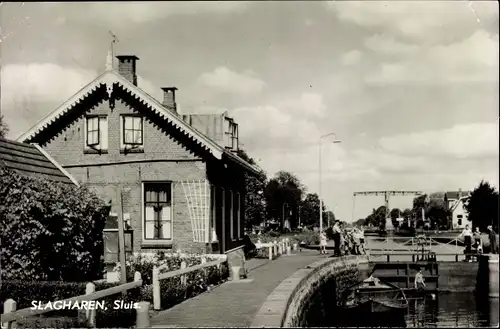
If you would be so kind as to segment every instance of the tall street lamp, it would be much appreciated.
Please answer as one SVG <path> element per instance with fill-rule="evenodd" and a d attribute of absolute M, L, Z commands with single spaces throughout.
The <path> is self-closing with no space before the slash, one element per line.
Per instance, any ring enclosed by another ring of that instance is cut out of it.
<path fill-rule="evenodd" d="M 323 230 L 323 210 L 322 212 L 323 205 L 322 196 L 321 198 L 322 190 L 322 140 L 327 137 L 331 136 L 335 136 L 335 139 L 331 142 L 334 143 L 341 143 L 341 140 L 340 140 L 336 138 L 336 134 L 332 132 L 324 135 L 320 137 L 318 141 L 319 151 L 319 193 L 320 207 L 319 211 L 320 215 L 320 232 L 324 231 Z"/>

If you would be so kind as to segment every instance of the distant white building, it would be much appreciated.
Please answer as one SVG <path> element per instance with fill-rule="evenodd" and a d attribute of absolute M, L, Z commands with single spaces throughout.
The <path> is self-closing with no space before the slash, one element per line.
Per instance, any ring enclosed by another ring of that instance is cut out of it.
<path fill-rule="evenodd" d="M 472 230 L 472 224 L 469 220 L 467 211 L 465 209 L 464 205 L 466 201 L 470 196 L 471 192 L 463 192 L 460 188 L 459 191 L 446 192 L 444 196 L 445 201 L 447 206 L 451 213 L 451 229 L 459 229 L 464 228 L 467 224 Z"/>

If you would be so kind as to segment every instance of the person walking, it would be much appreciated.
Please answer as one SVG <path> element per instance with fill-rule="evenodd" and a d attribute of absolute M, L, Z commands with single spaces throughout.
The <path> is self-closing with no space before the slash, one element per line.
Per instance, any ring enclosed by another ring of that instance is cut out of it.
<path fill-rule="evenodd" d="M 364 230 L 362 226 L 359 231 L 360 247 L 361 245 L 362 253 L 365 254 L 366 254 L 365 245 L 365 241 Z"/>
<path fill-rule="evenodd" d="M 359 231 L 357 227 L 355 227 L 353 231 L 353 236 L 354 250 L 354 254 L 359 255 L 361 254 L 360 249 L 360 240 Z"/>
<path fill-rule="evenodd" d="M 479 227 L 476 227 L 476 229 L 473 235 L 474 241 L 474 247 L 475 247 L 478 254 L 482 253 L 482 242 L 481 233 Z"/>
<path fill-rule="evenodd" d="M 339 222 L 340 221 L 336 220 L 334 225 L 333 228 L 334 249 L 334 255 L 336 256 L 340 256 L 340 252 L 341 236 L 341 232 Z"/>
<path fill-rule="evenodd" d="M 492 225 L 490 225 L 487 227 L 490 245 L 490 253 L 493 254 L 497 254 L 498 252 L 498 247 L 497 242 L 496 233 L 493 229 Z"/>
<path fill-rule="evenodd" d="M 416 290 L 420 291 L 424 290 L 426 286 L 424 280 L 422 269 L 419 267 L 415 277 L 414 284 Z"/>
<path fill-rule="evenodd" d="M 465 262 L 471 262 L 470 256 L 472 243 L 472 238 L 473 234 L 470 228 L 469 229 L 469 225 L 466 225 L 464 229 L 460 235 L 458 236 L 464 238 L 465 249 L 466 259 L 465 257 Z"/>
<path fill-rule="evenodd" d="M 326 254 L 327 239 L 325 231 L 321 231 L 323 232 L 320 232 L 320 254 Z"/>

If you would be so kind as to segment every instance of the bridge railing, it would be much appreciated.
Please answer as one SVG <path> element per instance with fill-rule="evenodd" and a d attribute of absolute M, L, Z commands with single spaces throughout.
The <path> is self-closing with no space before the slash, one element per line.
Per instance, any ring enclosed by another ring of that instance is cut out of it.
<path fill-rule="evenodd" d="M 463 245 L 463 241 L 458 237 L 427 237 L 423 238 L 415 237 L 401 237 L 396 236 L 392 237 L 383 237 L 366 240 L 366 250 L 371 251 L 381 251 L 388 252 L 407 251 L 411 252 L 422 251 L 436 251 L 436 249 L 440 251 L 443 249 L 448 250 L 452 253 L 456 253 Z"/>
<path fill-rule="evenodd" d="M 423 260 L 437 256 L 451 260 L 458 261 L 466 256 L 463 250 L 463 240 L 457 236 L 452 237 L 448 236 L 438 237 L 396 237 L 384 237 L 367 239 L 366 244 L 366 252 L 374 258 L 385 256 L 388 260 L 392 256 L 411 256 L 412 261 L 419 260 Z M 475 256 L 477 253 L 471 253 L 470 256 Z"/>

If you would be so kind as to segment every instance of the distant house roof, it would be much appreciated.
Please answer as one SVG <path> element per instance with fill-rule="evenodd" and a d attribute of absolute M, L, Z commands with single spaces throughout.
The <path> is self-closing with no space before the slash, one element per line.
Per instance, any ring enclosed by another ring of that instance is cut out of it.
<path fill-rule="evenodd" d="M 445 193 L 446 198 L 449 200 L 458 200 L 459 198 L 459 194 L 461 193 L 463 198 L 464 197 L 468 196 L 472 193 L 469 191 L 461 191 L 463 192 L 455 191 L 449 191 Z"/>
<path fill-rule="evenodd" d="M 22 175 L 47 179 L 52 181 L 78 185 L 77 181 L 75 179 L 44 151 L 37 144 L 27 144 L 9 140 L 4 138 L 0 138 L 0 167 L 5 167 Z"/>

